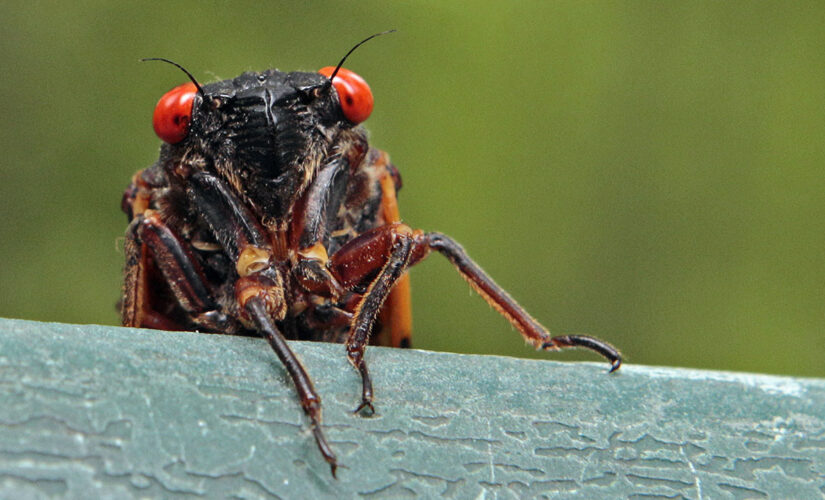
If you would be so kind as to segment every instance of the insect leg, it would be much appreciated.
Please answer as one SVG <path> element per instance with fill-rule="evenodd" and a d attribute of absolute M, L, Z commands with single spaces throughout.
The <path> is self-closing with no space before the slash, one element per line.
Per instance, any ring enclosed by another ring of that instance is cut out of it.
<path fill-rule="evenodd" d="M 297 261 L 292 271 L 300 284 L 307 290 L 320 295 L 336 297 L 342 295 L 343 289 L 327 268 L 330 231 L 329 223 L 336 217 L 346 192 L 349 175 L 349 164 L 339 156 L 334 156 L 318 173 L 312 183 L 308 188 L 301 205 L 296 208 L 295 224 L 291 229 L 294 239 L 290 246 L 297 249 Z"/>
<path fill-rule="evenodd" d="M 302 408 L 310 421 L 310 426 L 319 449 L 326 462 L 330 465 L 333 477 L 336 477 L 337 459 L 326 439 L 321 426 L 321 400 L 314 388 L 310 378 L 300 362 L 288 345 L 268 313 L 265 299 L 258 294 L 248 299 L 245 304 L 245 309 L 258 326 L 259 330 L 269 343 L 284 366 L 292 379 L 300 399 Z"/>
<path fill-rule="evenodd" d="M 364 211 L 364 199 L 381 202 L 372 210 L 377 210 L 377 217 L 384 225 L 400 222 L 396 194 L 397 188 L 401 183 L 399 174 L 384 152 L 373 149 L 367 150 L 367 146 L 356 138 L 346 142 L 336 153 L 328 158 L 315 177 L 295 209 L 291 233 L 290 248 L 296 248 L 296 262 L 292 268 L 292 273 L 300 285 L 307 291 L 319 296 L 336 299 L 341 298 L 344 288 L 330 271 L 328 251 L 331 247 L 331 230 L 341 224 L 342 204 L 346 214 Z M 404 273 L 393 287 L 380 312 L 381 330 L 374 332 L 379 344 L 405 347 L 410 345 L 411 317 L 409 277 Z M 320 326 L 331 327 L 331 322 Z"/>
<path fill-rule="evenodd" d="M 611 362 L 611 371 L 618 369 L 621 364 L 621 353 L 611 345 L 593 337 L 582 335 L 570 335 L 553 337 L 499 286 L 470 258 L 459 244 L 443 234 L 414 231 L 404 224 L 396 223 L 385 225 L 366 232 L 347 243 L 332 256 L 330 267 L 340 283 L 347 289 L 354 289 L 368 282 L 367 291 L 355 309 L 354 318 L 346 345 L 349 359 L 362 376 L 362 401 L 356 412 L 366 409 L 374 411 L 372 403 L 373 395 L 372 382 L 363 356 L 375 318 L 390 291 L 408 267 L 422 261 L 433 249 L 445 255 L 474 289 L 493 307 L 516 327 L 528 342 L 540 349 L 555 350 L 571 347 L 587 348 L 600 354 Z"/>
<path fill-rule="evenodd" d="M 309 419 L 313 434 L 319 449 L 325 460 L 329 463 L 334 477 L 337 469 L 337 460 L 324 435 L 321 425 L 321 400 L 314 388 L 306 371 L 288 345 L 274 322 L 285 318 L 287 308 L 283 279 L 280 272 L 274 266 L 274 257 L 263 228 L 252 215 L 248 208 L 238 200 L 218 177 L 201 172 L 191 176 L 188 185 L 188 197 L 199 210 L 199 214 L 235 265 L 239 278 L 235 284 L 235 297 L 238 305 L 257 329 L 267 340 L 285 367 L 294 383 L 304 411 Z"/>
<path fill-rule="evenodd" d="M 458 243 L 443 234 L 434 232 L 426 234 L 427 245 L 448 258 L 469 284 L 494 308 L 517 328 L 527 341 L 539 349 L 550 350 L 559 350 L 564 348 L 577 347 L 589 349 L 605 357 L 611 364 L 611 373 L 620 367 L 622 360 L 620 352 L 608 343 L 587 335 L 570 335 L 551 337 L 548 331 L 525 311 L 512 297 L 498 285 L 472 260 Z"/>
<path fill-rule="evenodd" d="M 160 271 L 173 294 L 178 304 L 196 325 L 218 331 L 227 326 L 227 319 L 212 299 L 203 272 L 194 257 L 180 239 L 161 219 L 159 214 L 152 210 L 147 210 L 135 218 L 128 229 L 126 249 L 127 257 L 126 284 L 122 308 L 122 320 L 124 325 L 131 326 L 171 329 L 179 329 L 183 326 L 151 310 L 147 294 L 149 284 L 147 278 L 148 259 L 152 259 L 156 268 Z"/>
<path fill-rule="evenodd" d="M 267 267 L 272 253 L 271 246 L 265 230 L 246 206 L 241 203 L 220 178 L 204 172 L 198 172 L 189 177 L 187 185 L 187 195 L 192 203 L 198 210 L 198 215 L 210 229 L 216 239 L 230 259 L 235 263 L 239 275 L 243 276 L 258 271 L 263 267 Z"/>
<path fill-rule="evenodd" d="M 414 240 L 417 234 L 405 225 L 397 223 L 383 226 L 364 233 L 348 243 L 333 255 L 331 266 L 333 272 L 344 286 L 351 289 L 358 286 L 365 281 L 369 283 L 361 301 L 357 304 L 346 345 L 348 358 L 361 375 L 362 381 L 362 400 L 355 413 L 368 409 L 374 414 L 372 381 L 364 357 L 364 353 L 376 318 L 383 304 L 393 287 L 407 268 L 413 255 Z"/>

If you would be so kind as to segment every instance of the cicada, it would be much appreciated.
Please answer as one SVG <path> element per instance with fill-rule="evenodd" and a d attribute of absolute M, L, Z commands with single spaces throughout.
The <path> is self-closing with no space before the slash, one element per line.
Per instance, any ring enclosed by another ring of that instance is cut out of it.
<path fill-rule="evenodd" d="M 407 270 L 434 251 L 445 256 L 468 283 L 536 348 L 546 350 L 580 347 L 592 350 L 610 360 L 612 372 L 621 365 L 621 354 L 608 343 L 585 335 L 552 336 L 473 261 L 459 244 L 444 234 L 413 229 L 402 221 L 397 204 L 402 177 L 385 152 L 371 146 L 362 124 L 373 112 L 373 95 L 365 80 L 342 65 L 363 40 L 336 65 L 315 72 L 249 71 L 236 78 L 202 85 L 183 67 L 164 59 L 185 72 L 190 81 L 167 92 L 155 106 L 153 127 L 163 142 L 157 162 L 134 175 L 121 204 L 130 221 L 126 232 L 124 285 L 121 303 L 122 321 L 125 326 L 259 336 L 266 338 L 292 379 L 320 451 L 335 476 L 338 459 L 326 439 L 321 424 L 321 400 L 305 370 L 285 339 L 344 343 L 349 361 L 359 373 L 363 384 L 357 413 L 373 413 L 373 386 L 364 355 L 367 344 L 401 347 L 411 346 L 410 286 Z"/>

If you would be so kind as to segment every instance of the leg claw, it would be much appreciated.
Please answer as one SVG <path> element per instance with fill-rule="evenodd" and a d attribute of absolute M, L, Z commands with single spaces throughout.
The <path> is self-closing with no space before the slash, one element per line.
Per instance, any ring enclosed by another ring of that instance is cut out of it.
<path fill-rule="evenodd" d="M 371 401 L 365 399 L 355 410 L 353 413 L 358 415 L 359 414 L 362 416 L 369 417 L 373 416 L 376 412 L 374 407 Z"/>

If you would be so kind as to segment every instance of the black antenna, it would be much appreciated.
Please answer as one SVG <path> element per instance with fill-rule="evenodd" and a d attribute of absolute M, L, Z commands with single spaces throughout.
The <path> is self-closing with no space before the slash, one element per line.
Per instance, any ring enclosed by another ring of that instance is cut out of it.
<path fill-rule="evenodd" d="M 370 36 L 358 43 L 347 52 L 347 54 L 342 58 L 329 78 L 330 84 L 335 77 L 345 61 L 356 49 L 368 41 L 379 36 L 391 33 L 396 31 L 395 29 L 391 29 L 386 31 L 374 34 Z"/>
<path fill-rule="evenodd" d="M 190 72 L 177 63 L 167 59 L 163 58 L 143 58 L 140 62 L 153 61 L 160 61 L 168 63 L 176 67 L 185 73 L 196 87 L 199 94 L 204 98 L 204 91 L 200 85 Z"/>

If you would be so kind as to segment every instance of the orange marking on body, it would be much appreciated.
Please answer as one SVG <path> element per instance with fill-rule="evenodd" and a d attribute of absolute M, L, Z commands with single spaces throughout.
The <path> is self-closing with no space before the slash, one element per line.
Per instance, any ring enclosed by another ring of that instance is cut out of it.
<path fill-rule="evenodd" d="M 396 192 L 394 182 L 391 176 L 388 174 L 382 177 L 380 181 L 382 193 L 381 209 L 383 218 L 386 223 L 401 222 L 400 214 L 398 206 Z"/>
<path fill-rule="evenodd" d="M 389 328 L 389 341 L 391 346 L 396 347 L 409 347 L 411 343 L 412 325 L 411 292 L 410 279 L 408 274 L 404 273 L 398 280 L 387 298 L 380 314 L 381 319 L 385 329 Z M 386 335 L 384 332 L 380 332 L 382 336 Z"/>
<path fill-rule="evenodd" d="M 411 344 L 412 326 L 411 289 L 409 275 L 405 272 L 398 280 L 387 298 L 379 314 L 382 325 L 382 330 L 378 336 L 382 344 L 387 342 L 394 347 L 407 347 Z M 401 222 L 400 214 L 397 201 L 395 185 L 388 171 L 381 179 L 380 183 L 382 192 L 381 213 L 386 224 Z"/>
<path fill-rule="evenodd" d="M 141 175 L 144 171 L 138 171 L 132 178 L 132 184 L 137 188 L 131 205 L 133 217 L 142 214 L 149 209 L 151 192 L 151 188 L 142 177 Z"/>

